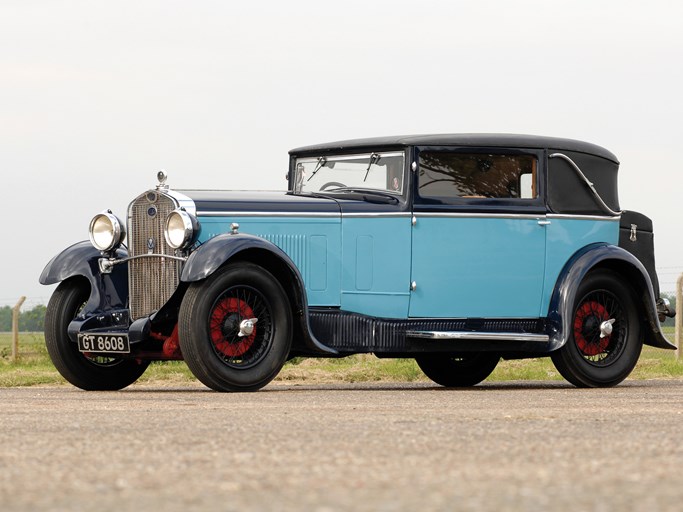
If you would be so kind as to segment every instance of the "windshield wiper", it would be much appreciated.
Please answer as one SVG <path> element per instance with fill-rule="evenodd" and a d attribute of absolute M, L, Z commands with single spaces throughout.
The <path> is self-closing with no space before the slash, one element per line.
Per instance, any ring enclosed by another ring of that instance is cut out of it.
<path fill-rule="evenodd" d="M 367 179 L 370 169 L 374 162 L 376 164 L 379 160 L 380 159 L 380 155 L 376 153 L 372 153 L 370 157 L 370 161 L 366 170 L 366 174 L 363 181 L 365 182 Z"/>
<path fill-rule="evenodd" d="M 326 162 L 326 158 L 322 156 L 318 158 L 317 164 L 311 175 L 308 179 L 307 182 L 311 180 L 320 169 L 325 166 Z"/>
<path fill-rule="evenodd" d="M 375 202 L 380 198 L 384 200 L 380 202 L 393 203 L 398 203 L 399 201 L 398 197 L 394 194 L 390 192 L 382 190 L 350 187 L 337 187 L 339 188 L 330 189 L 324 192 L 332 194 L 341 193 L 346 193 L 355 194 L 363 197 L 363 199 Z M 375 201 L 365 196 L 374 196 Z"/>

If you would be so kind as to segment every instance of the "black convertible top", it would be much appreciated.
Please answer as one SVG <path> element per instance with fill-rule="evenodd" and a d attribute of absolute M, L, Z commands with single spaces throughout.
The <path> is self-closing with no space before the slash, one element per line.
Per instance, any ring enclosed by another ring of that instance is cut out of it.
<path fill-rule="evenodd" d="M 618 164 L 618 159 L 613 153 L 602 147 L 591 143 L 570 139 L 542 136 L 514 134 L 441 134 L 392 136 L 355 139 L 311 145 L 292 149 L 289 153 L 293 155 L 308 153 L 348 150 L 354 148 L 402 147 L 411 146 L 479 146 L 509 148 L 523 148 L 546 149 L 577 152 L 601 157 Z"/>

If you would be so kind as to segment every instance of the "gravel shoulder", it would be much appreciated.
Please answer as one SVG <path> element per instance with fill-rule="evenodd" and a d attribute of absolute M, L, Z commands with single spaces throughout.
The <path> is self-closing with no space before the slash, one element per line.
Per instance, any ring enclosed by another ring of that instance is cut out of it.
<path fill-rule="evenodd" d="M 0 389 L 2 441 L 0 449 L 0 501 L 4 511 L 75 510 L 93 511 L 292 510 L 444 510 L 512 510 L 679 511 L 683 495 L 680 473 L 683 463 L 683 381 L 679 380 L 628 381 L 613 389 L 579 390 L 561 382 L 520 382 L 492 383 L 465 390 L 448 390 L 425 383 L 397 384 L 290 385 L 274 383 L 258 393 L 216 394 L 197 384 L 135 386 L 116 393 L 85 392 L 65 386 Z"/>

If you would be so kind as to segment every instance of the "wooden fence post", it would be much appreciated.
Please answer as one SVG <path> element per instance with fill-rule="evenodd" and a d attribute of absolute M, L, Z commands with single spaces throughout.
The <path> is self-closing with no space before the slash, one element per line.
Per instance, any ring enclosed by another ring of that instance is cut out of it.
<path fill-rule="evenodd" d="M 26 298 L 25 296 L 22 296 L 12 310 L 12 362 L 16 363 L 18 357 L 19 319 L 20 309 Z"/>
<path fill-rule="evenodd" d="M 682 348 L 683 332 L 683 273 L 677 278 L 676 295 L 676 306 L 675 329 L 675 343 L 678 348 L 676 352 L 676 359 L 681 358 L 680 353 Z"/>

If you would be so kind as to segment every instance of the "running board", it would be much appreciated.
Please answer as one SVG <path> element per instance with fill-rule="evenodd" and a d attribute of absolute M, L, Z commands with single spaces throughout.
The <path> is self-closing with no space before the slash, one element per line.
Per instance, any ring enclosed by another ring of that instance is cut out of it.
<path fill-rule="evenodd" d="M 407 331 L 405 337 L 435 340 L 469 340 L 492 341 L 527 341 L 549 343 L 549 336 L 544 334 L 524 333 L 485 332 L 462 331 Z"/>

